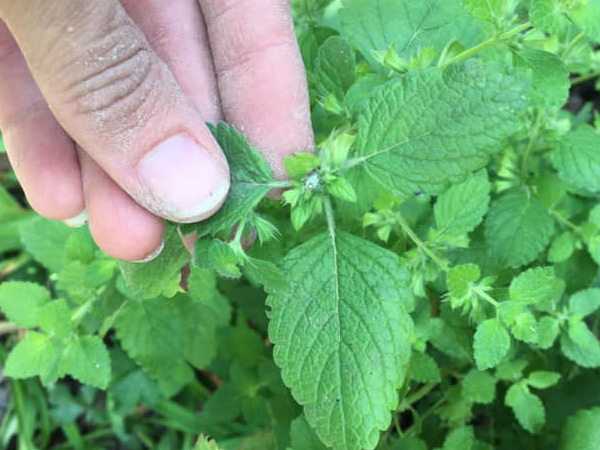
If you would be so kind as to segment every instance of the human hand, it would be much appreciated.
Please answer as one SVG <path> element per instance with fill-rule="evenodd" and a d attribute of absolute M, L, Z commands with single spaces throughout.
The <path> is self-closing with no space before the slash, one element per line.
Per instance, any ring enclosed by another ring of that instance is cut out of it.
<path fill-rule="evenodd" d="M 223 202 L 229 187 L 228 168 L 224 157 L 204 123 L 225 119 L 246 133 L 253 144 L 263 151 L 278 176 L 283 176 L 283 156 L 312 147 L 312 134 L 304 71 L 294 35 L 288 0 L 52 0 L 0 0 L 0 124 L 10 161 L 32 207 L 43 216 L 77 225 L 87 216 L 94 240 L 106 253 L 124 260 L 142 260 L 160 249 L 164 230 L 161 217 L 178 222 L 190 222 L 204 219 L 216 211 Z"/>

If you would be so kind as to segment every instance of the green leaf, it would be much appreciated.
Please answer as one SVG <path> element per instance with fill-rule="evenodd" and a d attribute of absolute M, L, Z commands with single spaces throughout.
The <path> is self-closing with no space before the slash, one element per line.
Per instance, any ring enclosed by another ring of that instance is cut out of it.
<path fill-rule="evenodd" d="M 559 33 L 566 29 L 570 25 L 568 20 L 562 13 L 563 11 L 557 0 L 532 0 L 531 4 L 530 15 L 531 21 L 534 26 L 540 30 L 552 33 Z"/>
<path fill-rule="evenodd" d="M 151 298 L 163 295 L 167 297 L 172 297 L 180 290 L 181 272 L 182 267 L 189 261 L 189 254 L 183 244 L 175 227 L 170 227 L 166 233 L 164 239 L 165 245 L 163 250 L 157 258 L 147 263 L 138 263 L 122 262 L 120 265 L 122 274 L 131 290 L 138 296 L 142 298 Z"/>
<path fill-rule="evenodd" d="M 600 441 L 600 407 L 587 410 L 579 410 L 567 420 L 565 427 L 563 429 L 560 450 L 596 450 Z"/>
<path fill-rule="evenodd" d="M 519 111 L 525 107 L 524 90 L 527 86 L 527 77 L 518 72 L 508 73 L 497 64 L 484 64 L 476 60 L 470 60 L 441 70 L 436 68 L 408 73 L 403 77 L 390 82 L 373 96 L 359 118 L 359 138 L 358 151 L 363 168 L 376 181 L 391 190 L 403 194 L 419 191 L 434 194 L 441 192 L 445 184 L 461 182 L 469 173 L 480 169 L 486 165 L 490 155 L 500 150 L 519 122 Z M 471 227 L 474 219 L 463 226 Z M 433 103 L 437 104 L 435 108 L 429 107 Z"/>
<path fill-rule="evenodd" d="M 38 314 L 41 308 L 50 301 L 50 295 L 49 291 L 40 285 L 28 282 L 13 281 L 0 283 L 0 307 L 3 312 L 11 322 L 20 327 L 27 328 L 33 328 L 39 324 L 38 318 Z"/>
<path fill-rule="evenodd" d="M 474 338 L 474 354 L 478 370 L 483 370 L 494 367 L 504 360 L 511 346 L 511 342 L 509 334 L 505 328 L 503 327 L 498 319 L 488 319 L 478 325 Z"/>
<path fill-rule="evenodd" d="M 511 300 L 527 305 L 546 304 L 554 304 L 561 297 L 557 298 L 557 281 L 553 267 L 535 267 L 522 272 L 515 278 L 511 282 L 509 289 L 509 296 Z"/>
<path fill-rule="evenodd" d="M 244 255 L 235 251 L 233 247 L 226 242 L 219 239 L 204 238 L 197 240 L 194 246 L 194 255 L 193 259 L 194 265 L 202 269 L 215 270 L 220 276 L 228 278 L 239 278 L 242 274 L 239 265 L 243 264 L 244 260 Z"/>
<path fill-rule="evenodd" d="M 557 263 L 565 261 L 572 255 L 575 249 L 575 238 L 572 233 L 567 231 L 557 236 L 553 241 L 550 247 L 548 255 L 548 261 L 552 263 Z"/>
<path fill-rule="evenodd" d="M 471 15 L 479 19 L 493 23 L 502 18 L 506 15 L 507 0 L 463 0 L 462 3 L 465 10 Z"/>
<path fill-rule="evenodd" d="M 221 231 L 228 231 L 237 223 L 251 216 L 254 209 L 272 188 L 274 180 L 272 172 L 266 160 L 257 150 L 252 147 L 245 136 L 239 132 L 232 126 L 221 122 L 215 127 L 210 128 L 228 160 L 231 179 L 231 187 L 225 202 L 218 212 L 206 220 L 194 225 L 194 229 L 200 238 L 209 235 L 213 235 Z M 307 149 L 298 149 L 299 152 Z"/>
<path fill-rule="evenodd" d="M 537 199 L 523 192 L 512 192 L 502 196 L 497 201 L 493 202 L 485 222 L 485 235 L 491 256 L 502 266 L 516 268 L 534 261 L 547 246 L 554 232 L 554 221 L 547 211 Z"/>
<path fill-rule="evenodd" d="M 345 101 L 347 108 L 354 112 L 360 112 L 368 103 L 369 98 L 388 81 L 388 78 L 379 74 L 368 74 L 356 81 L 346 94 Z"/>
<path fill-rule="evenodd" d="M 474 403 L 487 404 L 491 404 L 494 400 L 496 391 L 495 387 L 496 383 L 496 379 L 489 373 L 476 370 L 471 370 L 463 379 L 461 383 L 463 394 L 468 400 Z"/>
<path fill-rule="evenodd" d="M 569 324 L 568 333 L 562 333 L 560 340 L 561 348 L 562 352 L 566 357 L 580 366 L 586 368 L 593 368 L 600 367 L 600 344 L 597 337 L 592 333 L 583 321 L 576 321 Z"/>
<path fill-rule="evenodd" d="M 314 431 L 309 425 L 305 417 L 302 415 L 294 420 L 291 425 L 291 445 L 294 450 L 327 450 L 327 448 L 318 438 Z"/>
<path fill-rule="evenodd" d="M 355 57 L 351 48 L 346 40 L 338 36 L 332 36 L 325 41 L 319 48 L 315 64 L 315 72 L 317 87 L 322 96 L 326 96 L 333 93 L 341 102 L 344 98 L 347 90 L 351 87 L 354 82 L 356 70 L 356 64 Z"/>
<path fill-rule="evenodd" d="M 460 0 L 427 0 L 417 2 L 409 0 L 346 0 L 340 13 L 342 34 L 372 63 L 376 65 L 374 51 L 386 51 L 393 45 L 399 52 L 401 57 L 409 58 L 413 53 L 424 47 L 434 47 L 440 51 L 450 41 L 469 37 L 477 27 L 474 22 L 462 9 Z"/>
<path fill-rule="evenodd" d="M 21 229 L 21 240 L 26 250 L 39 262 L 51 272 L 59 272 L 66 262 L 65 253 L 65 246 L 71 232 L 71 229 L 61 222 L 44 219 L 40 217 L 25 224 Z"/>
<path fill-rule="evenodd" d="M 472 175 L 464 182 L 453 186 L 438 197 L 438 199 L 434 207 L 435 218 L 439 233 L 447 232 L 452 235 L 459 235 L 468 233 L 474 230 L 476 226 L 480 224 L 489 207 L 491 183 L 489 183 L 486 171 L 481 171 Z"/>
<path fill-rule="evenodd" d="M 546 389 L 555 385 L 561 379 L 561 374 L 559 373 L 547 371 L 535 371 L 530 373 L 525 382 L 530 386 L 537 389 Z"/>
<path fill-rule="evenodd" d="M 12 350 L 7 359 L 4 374 L 9 377 L 14 378 L 28 378 L 36 376 L 40 376 L 43 383 L 47 384 L 55 381 L 64 374 L 59 367 L 61 354 L 58 346 L 54 340 L 47 336 L 36 332 L 29 332 L 25 338 Z"/>
<path fill-rule="evenodd" d="M 213 440 L 205 436 L 200 436 L 200 437 L 194 448 L 194 450 L 219 450 L 217 443 Z"/>
<path fill-rule="evenodd" d="M 404 310 L 404 303 L 410 300 L 410 276 L 400 263 L 398 256 L 371 243 L 344 233 L 332 233 L 316 237 L 292 251 L 284 258 L 283 269 L 289 278 L 290 288 L 271 295 L 268 300 L 271 320 L 268 333 L 274 344 L 274 359 L 282 369 L 282 379 L 291 388 L 295 399 L 303 406 L 308 421 L 325 444 L 339 450 L 350 448 L 374 449 L 379 439 L 379 431 L 387 428 L 390 422 L 390 410 L 396 408 L 398 401 L 396 390 L 402 383 L 410 354 L 409 338 L 412 328 L 412 322 Z"/>
<path fill-rule="evenodd" d="M 432 357 L 425 353 L 413 352 L 410 362 L 410 374 L 412 379 L 418 382 L 425 383 L 437 383 L 441 382 L 441 374 L 437 363 Z"/>
<path fill-rule="evenodd" d="M 544 350 L 552 347 L 560 331 L 560 327 L 558 319 L 550 316 L 544 316 L 539 320 L 537 329 L 538 335 L 538 339 L 537 343 L 538 347 Z"/>
<path fill-rule="evenodd" d="M 444 443 L 443 450 L 471 450 L 475 442 L 475 436 L 473 428 L 474 427 L 468 426 L 459 428 L 449 433 Z"/>
<path fill-rule="evenodd" d="M 466 363 L 471 361 L 471 352 L 472 344 L 469 337 L 464 329 L 454 326 L 440 318 L 435 318 L 430 321 L 429 326 L 430 339 L 431 343 L 435 348 L 458 362 Z"/>
<path fill-rule="evenodd" d="M 67 342 L 61 361 L 61 369 L 66 373 L 83 383 L 89 385 L 102 389 L 106 389 L 111 378 L 111 363 L 107 348 L 99 337 L 95 336 L 75 336 Z"/>
<path fill-rule="evenodd" d="M 61 299 L 47 303 L 39 310 L 38 319 L 38 324 L 46 333 L 52 337 L 56 337 L 60 339 L 65 339 L 69 337 L 73 331 L 73 327 L 71 319 L 71 312 L 65 300 Z"/>
<path fill-rule="evenodd" d="M 545 423 L 545 409 L 543 403 L 537 395 L 531 393 L 524 384 L 517 383 L 508 389 L 505 399 L 505 404 L 512 408 L 517 419 L 523 428 L 532 433 L 537 433 Z"/>
<path fill-rule="evenodd" d="M 566 103 L 571 85 L 569 78 L 569 72 L 566 68 L 562 59 L 551 53 L 535 49 L 525 48 L 517 54 L 517 67 L 522 66 L 532 70 L 533 80 L 532 89 L 530 93 L 532 105 L 545 108 L 561 107 Z"/>
<path fill-rule="evenodd" d="M 122 346 L 129 356 L 141 366 L 154 378 L 170 386 L 175 391 L 193 378 L 193 374 L 184 359 L 184 346 L 186 329 L 181 322 L 181 318 L 174 303 L 176 299 L 155 298 L 143 300 L 129 300 L 122 307 L 115 321 L 115 329 Z"/>
<path fill-rule="evenodd" d="M 600 146 L 600 136 L 590 126 L 582 126 L 566 135 L 560 140 L 558 145 L 552 154 L 554 166 L 559 173 L 560 177 L 568 183 L 576 188 L 595 193 L 600 192 L 600 152 L 597 151 Z"/>
<path fill-rule="evenodd" d="M 498 365 L 496 369 L 496 377 L 501 380 L 510 381 L 516 381 L 522 378 L 523 372 L 527 365 L 528 365 L 527 361 L 517 359 L 513 360 L 506 361 Z"/>
<path fill-rule="evenodd" d="M 537 322 L 535 316 L 531 313 L 525 310 L 516 316 L 510 330 L 513 336 L 518 340 L 531 344 L 536 344 L 538 339 Z"/>
<path fill-rule="evenodd" d="M 573 21 L 585 34 L 587 38 L 597 44 L 600 43 L 600 0 L 590 0 L 585 2 L 582 6 L 569 13 L 570 17 Z"/>
<path fill-rule="evenodd" d="M 569 299 L 569 310 L 572 315 L 575 315 L 580 318 L 583 318 L 593 313 L 600 308 L 600 288 L 592 288 L 582 291 L 580 291 L 572 295 Z"/>
<path fill-rule="evenodd" d="M 477 281 L 481 276 L 481 272 L 478 266 L 474 264 L 466 264 L 464 265 L 459 265 L 452 267 L 450 271 L 447 274 L 447 285 L 451 296 L 455 298 L 460 299 L 466 296 L 470 293 L 473 283 Z"/>

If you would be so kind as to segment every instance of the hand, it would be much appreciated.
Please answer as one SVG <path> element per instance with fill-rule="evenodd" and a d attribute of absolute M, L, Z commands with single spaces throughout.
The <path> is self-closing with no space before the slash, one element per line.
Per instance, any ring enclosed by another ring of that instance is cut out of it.
<path fill-rule="evenodd" d="M 288 0 L 4 0 L 0 0 L 0 125 L 11 162 L 32 207 L 41 215 L 76 225 L 89 216 L 90 229 L 101 250 L 123 260 L 143 260 L 162 246 L 163 218 L 179 222 L 199 221 L 213 214 L 222 204 L 229 188 L 228 168 L 224 157 L 204 123 L 224 119 L 245 132 L 254 145 L 263 151 L 278 176 L 283 176 L 283 158 L 287 154 L 312 148 L 312 134 L 304 71 L 294 35 Z"/>

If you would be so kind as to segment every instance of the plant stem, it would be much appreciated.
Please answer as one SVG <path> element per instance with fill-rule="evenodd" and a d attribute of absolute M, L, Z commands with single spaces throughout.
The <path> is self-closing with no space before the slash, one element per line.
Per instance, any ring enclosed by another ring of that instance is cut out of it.
<path fill-rule="evenodd" d="M 585 35 L 584 32 L 580 32 L 580 33 L 575 36 L 575 37 L 569 44 L 563 53 L 562 58 L 564 60 L 566 60 L 571 53 L 572 51 L 579 42 L 583 39 Z"/>
<path fill-rule="evenodd" d="M 396 220 L 397 222 L 403 230 L 404 232 L 414 243 L 424 253 L 441 268 L 444 272 L 448 272 L 450 270 L 450 266 L 433 252 L 416 234 L 410 227 L 401 215 L 397 213 Z"/>
<path fill-rule="evenodd" d="M 580 75 L 577 77 L 571 79 L 571 85 L 574 86 L 580 83 L 596 78 L 600 76 L 600 70 L 598 70 L 588 73 L 589 74 Z"/>
<path fill-rule="evenodd" d="M 417 402 L 427 395 L 434 389 L 436 388 L 438 384 L 436 383 L 430 383 L 423 386 L 413 394 L 407 397 L 406 400 L 411 405 Z"/>
<path fill-rule="evenodd" d="M 451 64 L 467 59 L 482 51 L 483 51 L 501 42 L 509 39 L 516 35 L 517 35 L 531 27 L 531 22 L 527 22 L 503 33 L 497 35 L 483 42 L 460 53 L 449 60 L 438 65 L 439 67 L 444 68 Z"/>
<path fill-rule="evenodd" d="M 558 222 L 564 226 L 571 229 L 573 231 L 579 236 L 583 236 L 583 232 L 582 229 L 556 211 L 550 208 L 549 212 L 552 217 Z"/>
<path fill-rule="evenodd" d="M 499 302 L 492 297 L 479 286 L 474 286 L 473 289 L 476 294 L 478 296 L 492 305 L 497 308 L 499 304 Z"/>

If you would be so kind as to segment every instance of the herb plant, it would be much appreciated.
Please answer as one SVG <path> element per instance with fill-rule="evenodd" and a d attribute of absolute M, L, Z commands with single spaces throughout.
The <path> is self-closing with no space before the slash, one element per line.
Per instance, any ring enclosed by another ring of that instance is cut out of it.
<path fill-rule="evenodd" d="M 221 211 L 203 223 L 168 228 L 165 250 L 156 260 L 145 264 L 119 263 L 97 251 L 86 229 L 72 230 L 23 210 L 5 188 L 0 193 L 0 250 L 7 253 L 0 266 L 0 306 L 10 331 L 4 374 L 11 378 L 12 402 L 0 430 L 6 443 L 17 433 L 20 448 L 116 448 L 192 448 L 199 434 L 212 436 L 198 440 L 197 449 L 384 450 L 554 448 L 573 450 L 600 448 L 600 314 L 600 123 L 595 109 L 600 71 L 600 0 L 293 0 L 297 31 L 309 77 L 317 153 L 299 153 L 285 161 L 289 181 L 277 181 L 263 158 L 234 127 L 223 123 L 211 128 L 231 164 L 232 190 Z M 179 236 L 194 233 L 199 237 L 190 256 Z M 268 196 L 273 189 L 284 189 L 281 201 Z M 256 239 L 249 251 L 241 244 Z M 54 444 L 61 434 L 68 444 Z"/>

